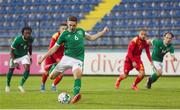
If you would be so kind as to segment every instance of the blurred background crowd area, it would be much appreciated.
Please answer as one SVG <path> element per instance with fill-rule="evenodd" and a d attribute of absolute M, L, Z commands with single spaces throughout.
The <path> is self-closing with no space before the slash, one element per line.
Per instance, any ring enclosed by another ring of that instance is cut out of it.
<path fill-rule="evenodd" d="M 175 39 L 172 41 L 176 48 L 180 47 L 180 0 L 0 0 L 0 49 L 8 49 L 10 46 L 14 37 L 19 34 L 21 34 L 21 29 L 25 26 L 30 26 L 33 30 L 32 36 L 35 38 L 35 42 L 33 43 L 34 49 L 44 49 L 48 47 L 50 40 L 51 36 L 57 31 L 60 23 L 65 22 L 67 17 L 72 15 L 78 17 L 78 23 L 82 24 L 83 23 L 82 27 L 86 29 L 90 34 L 94 34 L 103 29 L 103 27 L 107 26 L 110 28 L 110 32 L 106 33 L 103 38 L 99 39 L 94 42 L 89 41 L 85 41 L 86 48 L 102 48 L 109 49 L 126 48 L 130 40 L 138 34 L 139 30 L 143 29 L 147 30 L 148 38 L 162 38 L 164 32 L 171 32 L 175 35 Z M 94 25 L 87 27 L 85 26 L 94 23 Z M 98 10 L 101 5 L 102 5 L 101 11 Z M 89 21 L 85 19 L 89 19 L 88 16 L 91 16 Z M 108 4 L 104 6 L 103 4 Z M 101 13 L 106 13 L 102 15 Z M 114 4 L 112 3 L 117 2 Z M 91 14 L 96 13 L 93 15 Z M 107 10 L 110 9 L 110 11 Z"/>

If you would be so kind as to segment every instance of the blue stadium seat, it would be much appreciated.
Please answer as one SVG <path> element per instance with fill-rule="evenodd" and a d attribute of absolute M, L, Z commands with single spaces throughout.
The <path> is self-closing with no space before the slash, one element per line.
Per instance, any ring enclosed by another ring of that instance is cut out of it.
<path fill-rule="evenodd" d="M 111 12 L 104 16 L 93 28 L 91 33 L 95 33 L 99 31 L 106 26 L 110 27 L 110 32 L 106 34 L 104 38 L 95 42 L 86 41 L 85 44 L 90 46 L 101 45 L 127 45 L 129 40 L 136 35 L 140 29 L 146 29 L 150 37 L 154 37 L 161 36 L 164 32 L 169 31 L 173 32 L 177 36 L 175 43 L 180 45 L 180 41 L 178 44 L 180 33 L 180 2 L 177 0 L 122 0 L 122 3 L 117 4 L 111 11 Z M 1 32 L 0 38 L 9 38 L 13 37 L 13 34 L 17 34 L 23 26 L 28 25 L 33 28 L 33 34 L 36 39 L 35 46 L 42 45 L 44 46 L 49 45 L 45 41 L 49 40 L 49 38 L 53 33 L 57 31 L 58 26 L 60 22 L 64 22 L 68 16 L 72 15 L 77 16 L 79 21 L 84 18 L 84 15 L 88 14 L 92 10 L 103 0 L 2 0 L 0 4 L 0 34 Z"/>

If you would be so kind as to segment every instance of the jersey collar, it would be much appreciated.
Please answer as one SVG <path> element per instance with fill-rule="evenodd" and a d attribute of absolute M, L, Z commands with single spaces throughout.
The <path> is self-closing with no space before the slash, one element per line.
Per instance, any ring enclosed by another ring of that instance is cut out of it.
<path fill-rule="evenodd" d="M 163 41 L 164 46 L 167 47 L 168 45 L 164 43 L 166 42 Z"/>
<path fill-rule="evenodd" d="M 25 41 L 27 41 L 24 37 L 22 34 L 22 39 Z"/>

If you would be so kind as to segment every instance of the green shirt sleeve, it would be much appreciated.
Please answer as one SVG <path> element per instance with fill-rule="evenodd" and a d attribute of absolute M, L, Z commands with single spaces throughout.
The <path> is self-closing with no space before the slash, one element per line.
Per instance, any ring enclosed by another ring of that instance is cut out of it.
<path fill-rule="evenodd" d="M 18 37 L 16 37 L 13 42 L 11 46 L 11 48 L 16 49 L 19 43 L 18 42 Z"/>
<path fill-rule="evenodd" d="M 60 36 L 57 41 L 56 44 L 59 45 L 63 42 L 65 41 L 66 31 L 65 31 L 61 34 L 60 35 Z"/>
<path fill-rule="evenodd" d="M 153 39 L 151 42 L 153 46 L 158 46 L 159 44 L 158 40 Z"/>

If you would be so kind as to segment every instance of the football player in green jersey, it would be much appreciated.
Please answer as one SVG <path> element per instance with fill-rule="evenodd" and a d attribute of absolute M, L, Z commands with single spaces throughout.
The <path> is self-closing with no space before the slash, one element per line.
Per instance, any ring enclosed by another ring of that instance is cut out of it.
<path fill-rule="evenodd" d="M 5 91 L 8 92 L 10 92 L 10 86 L 11 78 L 13 74 L 15 68 L 19 69 L 19 64 L 21 63 L 23 65 L 24 69 L 23 77 L 22 78 L 18 87 L 18 88 L 20 91 L 21 92 L 25 92 L 24 88 L 23 87 L 23 86 L 29 75 L 30 67 L 31 62 L 32 64 L 31 54 L 32 56 L 32 44 L 34 39 L 31 37 L 32 29 L 29 27 L 24 27 L 22 30 L 22 35 L 20 35 L 16 36 L 11 46 L 10 62 L 9 63 L 10 65 L 9 70 L 7 74 L 7 79 Z"/>
<path fill-rule="evenodd" d="M 149 90 L 150 89 L 152 84 L 153 83 L 162 75 L 163 69 L 163 59 L 166 54 L 166 53 L 170 53 L 171 59 L 172 61 L 176 61 L 177 60 L 174 54 L 174 49 L 172 44 L 171 43 L 171 42 L 174 37 L 174 36 L 171 32 L 167 32 L 163 34 L 164 38 L 163 40 L 158 40 L 156 39 L 150 40 L 150 45 L 151 43 L 153 47 L 152 58 L 154 66 L 153 69 L 154 73 L 150 76 L 148 78 L 146 86 Z"/>
<path fill-rule="evenodd" d="M 42 61 L 46 58 L 52 54 L 57 50 L 60 45 L 64 44 L 65 52 L 64 50 L 64 55 L 61 60 L 50 74 L 50 78 L 52 79 L 56 78 L 59 74 L 63 73 L 66 69 L 71 68 L 72 68 L 72 72 L 74 76 L 75 82 L 74 80 L 73 98 L 72 98 L 70 103 L 75 103 L 80 100 L 81 96 L 80 92 L 81 84 L 81 78 L 83 70 L 84 54 L 84 39 L 90 40 L 92 41 L 97 39 L 104 35 L 109 29 L 106 27 L 101 31 L 96 34 L 92 35 L 88 34 L 81 28 L 77 28 L 77 18 L 73 16 L 69 16 L 67 20 L 68 29 L 63 32 L 58 39 L 55 45 L 43 56 L 39 59 L 38 63 L 41 64 Z"/>

